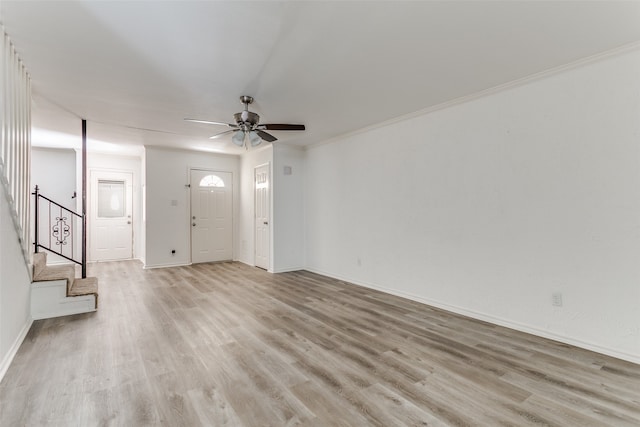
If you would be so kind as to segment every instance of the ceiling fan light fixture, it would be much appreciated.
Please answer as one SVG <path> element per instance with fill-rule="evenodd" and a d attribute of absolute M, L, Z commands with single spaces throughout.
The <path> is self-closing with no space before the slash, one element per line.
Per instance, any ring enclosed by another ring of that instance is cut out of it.
<path fill-rule="evenodd" d="M 261 144 L 262 140 L 260 136 L 254 131 L 250 131 L 249 134 L 249 141 L 252 147 L 255 147 Z"/>
<path fill-rule="evenodd" d="M 241 147 L 244 145 L 245 133 L 244 131 L 240 130 L 233 135 L 232 140 L 233 143 L 238 146 Z"/>
<path fill-rule="evenodd" d="M 305 125 L 299 124 L 284 124 L 280 123 L 272 124 L 268 124 L 260 123 L 260 116 L 256 113 L 249 111 L 249 104 L 253 103 L 253 97 L 244 95 L 240 97 L 241 104 L 244 104 L 244 110 L 238 113 L 234 114 L 235 123 L 227 123 L 196 119 L 184 119 L 192 122 L 226 126 L 232 129 L 211 136 L 210 139 L 216 138 L 233 133 L 231 140 L 233 144 L 247 149 L 259 146 L 263 141 L 270 143 L 277 141 L 277 137 L 265 131 L 305 131 Z"/>

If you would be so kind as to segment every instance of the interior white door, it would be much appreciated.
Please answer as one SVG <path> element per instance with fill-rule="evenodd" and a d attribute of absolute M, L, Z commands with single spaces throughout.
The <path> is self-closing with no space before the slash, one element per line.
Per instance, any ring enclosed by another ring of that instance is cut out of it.
<path fill-rule="evenodd" d="M 191 253 L 192 263 L 196 263 L 231 260 L 233 255 L 232 246 L 233 241 L 232 200 L 232 173 L 192 169 L 190 173 L 191 203 Z"/>
<path fill-rule="evenodd" d="M 131 259 L 133 255 L 132 249 L 133 245 L 132 202 L 132 173 L 92 170 L 91 175 L 90 207 L 89 246 L 89 261 L 98 261 Z"/>
<path fill-rule="evenodd" d="M 269 269 L 270 257 L 270 230 L 269 226 L 270 220 L 270 182 L 269 163 L 255 168 L 255 263 L 256 266 L 264 269 Z"/>

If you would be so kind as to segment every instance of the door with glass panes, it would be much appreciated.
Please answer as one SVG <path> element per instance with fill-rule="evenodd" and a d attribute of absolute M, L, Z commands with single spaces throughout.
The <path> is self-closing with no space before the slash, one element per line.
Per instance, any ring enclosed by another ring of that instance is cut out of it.
<path fill-rule="evenodd" d="M 232 217 L 233 181 L 231 172 L 226 172 L 192 169 L 190 173 L 191 205 L 191 263 L 197 263 L 232 260 L 233 256 L 233 221 Z"/>
<path fill-rule="evenodd" d="M 95 261 L 120 260 L 132 258 L 133 234 L 132 205 L 132 173 L 91 170 L 89 243 L 89 261 Z"/>

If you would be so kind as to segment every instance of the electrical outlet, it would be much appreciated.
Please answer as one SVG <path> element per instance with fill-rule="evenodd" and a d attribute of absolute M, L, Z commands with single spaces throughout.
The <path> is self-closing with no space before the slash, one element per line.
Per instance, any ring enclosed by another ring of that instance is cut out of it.
<path fill-rule="evenodd" d="M 562 293 L 558 292 L 552 294 L 552 305 L 554 306 L 561 307 L 563 306 L 563 302 Z"/>

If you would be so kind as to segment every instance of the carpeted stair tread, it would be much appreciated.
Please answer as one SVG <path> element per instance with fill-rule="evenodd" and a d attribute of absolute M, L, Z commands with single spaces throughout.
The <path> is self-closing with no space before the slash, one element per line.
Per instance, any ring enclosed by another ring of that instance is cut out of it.
<path fill-rule="evenodd" d="M 80 279 L 82 278 L 75 279 L 72 287 L 69 293 L 69 296 L 77 296 L 82 295 L 97 294 L 98 290 L 98 281 L 96 277 L 86 277 L 88 278 Z"/>
<path fill-rule="evenodd" d="M 95 295 L 96 301 L 96 310 L 98 303 L 98 279 L 95 277 L 88 277 L 83 279 L 79 278 L 75 279 L 72 286 L 67 295 L 70 296 Z"/>

